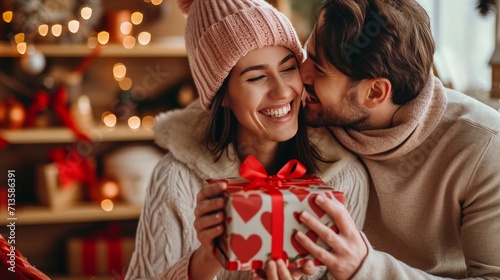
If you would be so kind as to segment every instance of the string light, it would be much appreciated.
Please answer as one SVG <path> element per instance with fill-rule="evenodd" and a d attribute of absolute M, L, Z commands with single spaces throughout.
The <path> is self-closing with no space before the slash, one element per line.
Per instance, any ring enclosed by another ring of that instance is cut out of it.
<path fill-rule="evenodd" d="M 101 201 L 101 205 L 102 209 L 108 212 L 113 210 L 114 206 L 114 203 L 109 199 L 105 199 Z"/>
<path fill-rule="evenodd" d="M 132 13 L 131 17 L 131 21 L 134 25 L 138 25 L 142 23 L 143 19 L 143 14 L 140 12 L 136 12 Z"/>
<path fill-rule="evenodd" d="M 131 23 L 126 21 L 126 22 L 121 23 L 120 28 L 120 32 L 123 34 L 130 34 L 132 30 L 132 25 Z"/>
<path fill-rule="evenodd" d="M 94 49 L 98 46 L 99 42 L 98 42 L 97 38 L 92 36 L 93 37 L 89 37 L 87 41 L 87 45 L 89 48 Z"/>
<path fill-rule="evenodd" d="M 10 23 L 12 21 L 13 17 L 13 12 L 11 11 L 5 11 L 2 15 L 3 19 L 6 23 Z"/>
<path fill-rule="evenodd" d="M 138 36 L 138 40 L 139 44 L 144 45 L 148 45 L 150 43 L 151 39 L 151 34 L 148 32 L 140 32 Z"/>
<path fill-rule="evenodd" d="M 49 26 L 47 24 L 43 24 L 38 27 L 38 31 L 41 36 L 46 36 L 48 34 L 49 30 Z"/>
<path fill-rule="evenodd" d="M 129 90 L 132 86 L 132 80 L 128 77 L 127 77 L 123 78 L 123 79 L 119 81 L 119 85 L 120 89 L 125 90 L 123 91 Z"/>
<path fill-rule="evenodd" d="M 136 40 L 133 36 L 126 36 L 123 40 L 123 46 L 127 49 L 131 49 L 135 46 Z"/>
<path fill-rule="evenodd" d="M 142 125 L 144 129 L 148 130 L 152 130 L 155 124 L 155 120 L 154 117 L 150 116 L 144 116 L 142 120 Z"/>
<path fill-rule="evenodd" d="M 98 42 L 103 45 L 107 44 L 109 40 L 109 33 L 106 31 L 102 31 L 98 33 L 97 38 Z"/>
<path fill-rule="evenodd" d="M 116 126 L 117 120 L 116 115 L 108 111 L 107 111 L 102 114 L 102 120 L 105 126 L 112 128 Z"/>
<path fill-rule="evenodd" d="M 151 3 L 154 5 L 159 5 L 164 1 L 162 0 L 151 0 Z"/>
<path fill-rule="evenodd" d="M 18 52 L 22 55 L 26 53 L 27 47 L 27 46 L 26 42 L 22 42 L 22 43 L 17 44 L 16 48 Z"/>
<path fill-rule="evenodd" d="M 73 33 L 79 32 L 78 31 L 80 26 L 80 22 L 76 20 L 70 20 L 72 21 L 68 22 L 68 30 Z"/>
<path fill-rule="evenodd" d="M 60 24 L 56 24 L 52 26 L 51 29 L 52 34 L 56 37 L 59 37 L 61 35 L 62 31 L 62 25 Z"/>
<path fill-rule="evenodd" d="M 119 81 L 123 80 L 126 74 L 127 70 L 125 65 L 121 63 L 116 63 L 113 67 L 113 73 L 115 80 Z"/>
<path fill-rule="evenodd" d="M 128 125 L 131 129 L 135 129 L 134 130 L 139 128 L 141 124 L 141 122 L 140 118 L 136 116 L 133 116 L 128 119 Z"/>
<path fill-rule="evenodd" d="M 86 20 L 90 19 L 92 15 L 92 9 L 89 7 L 83 7 L 80 12 L 82 18 Z"/>
<path fill-rule="evenodd" d="M 25 41 L 25 34 L 23 33 L 17 33 L 14 37 L 14 42 L 15 40 L 16 44 L 19 44 Z"/>

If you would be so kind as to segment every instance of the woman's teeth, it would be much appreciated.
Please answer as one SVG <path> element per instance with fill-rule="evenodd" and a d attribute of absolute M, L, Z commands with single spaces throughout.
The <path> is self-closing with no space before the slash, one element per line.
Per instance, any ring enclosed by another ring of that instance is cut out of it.
<path fill-rule="evenodd" d="M 283 117 L 287 115 L 291 110 L 291 105 L 289 104 L 285 106 L 286 107 L 272 109 L 268 109 L 261 111 L 261 113 L 267 116 L 277 118 Z"/>

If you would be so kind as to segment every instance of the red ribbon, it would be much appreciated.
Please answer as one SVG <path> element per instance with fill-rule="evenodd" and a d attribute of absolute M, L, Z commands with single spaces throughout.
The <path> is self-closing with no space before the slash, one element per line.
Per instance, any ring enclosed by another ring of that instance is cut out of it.
<path fill-rule="evenodd" d="M 36 118 L 36 114 L 42 110 L 44 110 L 51 106 L 59 119 L 63 122 L 64 125 L 70 129 L 79 140 L 84 141 L 91 141 L 89 137 L 79 130 L 74 121 L 69 111 L 65 105 L 67 98 L 68 94 L 65 87 L 60 86 L 55 92 L 52 98 L 48 92 L 40 90 L 35 93 L 34 97 L 34 101 L 28 109 L 27 113 L 26 126 L 33 126 L 35 122 Z"/>
<path fill-rule="evenodd" d="M 49 152 L 49 158 L 56 166 L 58 170 L 58 178 L 62 187 L 67 187 L 74 182 L 82 182 L 90 188 L 96 187 L 97 183 L 96 173 L 92 164 L 89 159 L 83 156 L 73 147 L 58 147 Z"/>
<path fill-rule="evenodd" d="M 291 160 L 282 167 L 276 175 L 268 175 L 265 169 L 259 161 L 255 157 L 250 155 L 245 160 L 240 166 L 239 171 L 241 177 L 251 181 L 248 185 L 243 188 L 244 191 L 259 189 L 263 189 L 267 190 L 271 197 L 272 202 L 271 221 L 271 230 L 272 234 L 271 247 L 271 259 L 285 259 L 286 257 L 283 251 L 284 225 L 284 203 L 282 194 L 278 189 L 283 188 L 284 185 L 296 184 L 296 182 L 285 181 L 302 177 L 306 172 L 306 168 L 297 160 Z"/>

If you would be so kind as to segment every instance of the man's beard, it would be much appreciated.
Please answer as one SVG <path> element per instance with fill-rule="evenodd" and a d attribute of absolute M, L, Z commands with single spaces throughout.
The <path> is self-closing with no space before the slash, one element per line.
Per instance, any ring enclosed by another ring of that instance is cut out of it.
<path fill-rule="evenodd" d="M 357 94 L 356 88 L 350 88 L 346 94 L 341 100 L 340 104 L 334 105 L 327 107 L 321 103 L 321 110 L 317 111 L 313 111 L 308 108 L 307 103 L 304 109 L 304 114 L 308 125 L 312 127 L 331 126 L 335 126 L 354 129 L 360 131 L 368 128 L 368 120 L 370 116 L 368 111 L 359 105 L 356 100 Z"/>

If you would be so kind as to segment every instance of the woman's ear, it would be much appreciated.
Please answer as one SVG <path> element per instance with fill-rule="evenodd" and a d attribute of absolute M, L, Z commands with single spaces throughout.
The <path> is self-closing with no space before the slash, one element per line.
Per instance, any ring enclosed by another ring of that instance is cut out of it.
<path fill-rule="evenodd" d="M 391 83 L 388 79 L 384 78 L 377 78 L 366 81 L 368 82 L 368 87 L 366 88 L 370 91 L 366 94 L 364 103 L 367 108 L 373 109 L 387 102 L 391 102 L 392 91 L 392 87 Z"/>

